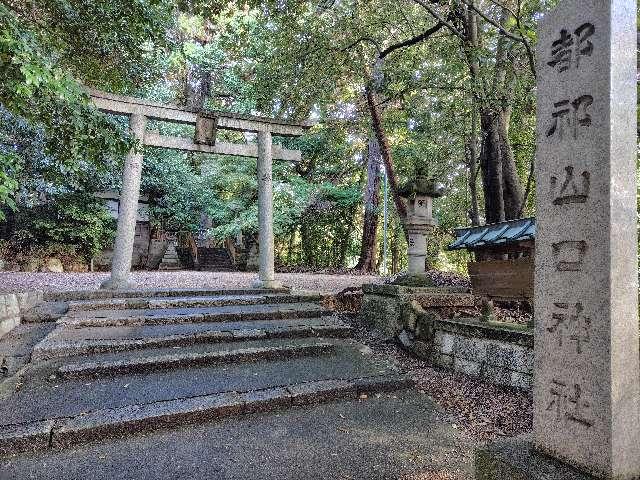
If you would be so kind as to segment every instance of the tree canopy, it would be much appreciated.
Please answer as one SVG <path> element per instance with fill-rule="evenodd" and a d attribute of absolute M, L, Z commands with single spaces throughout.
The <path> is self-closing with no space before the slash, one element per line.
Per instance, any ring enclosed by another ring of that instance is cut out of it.
<path fill-rule="evenodd" d="M 447 188 L 447 195 L 435 203 L 441 227 L 430 246 L 431 263 L 449 268 L 462 267 L 464 258 L 442 252 L 454 227 L 532 215 L 534 196 L 532 169 L 535 151 L 535 64 L 536 24 L 541 15 L 555 5 L 556 0 L 367 0 L 179 0 L 93 1 L 65 0 L 15 1 L 0 5 L 0 165 L 0 216 L 37 208 L 48 204 L 60 216 L 79 195 L 118 188 L 123 155 L 133 146 L 123 121 L 97 112 L 86 96 L 84 85 L 199 109 L 209 108 L 318 122 L 315 127 L 299 140 L 275 139 L 283 145 L 303 150 L 303 161 L 296 165 L 279 163 L 274 167 L 277 247 L 278 261 L 284 265 L 304 265 L 316 268 L 363 268 L 380 272 L 403 268 L 405 241 L 400 222 L 404 213 L 397 196 L 397 185 L 424 171 Z M 248 239 L 257 234 L 257 191 L 254 160 L 146 149 L 142 192 L 149 197 L 152 223 L 165 229 L 203 234 L 203 217 L 210 219 L 205 233 L 220 243 L 241 233 Z M 383 172 L 389 187 L 389 253 L 386 265 L 382 265 Z M 182 127 L 153 124 L 150 128 L 187 136 L 193 133 Z M 252 141 L 251 136 L 225 132 L 227 141 Z"/>

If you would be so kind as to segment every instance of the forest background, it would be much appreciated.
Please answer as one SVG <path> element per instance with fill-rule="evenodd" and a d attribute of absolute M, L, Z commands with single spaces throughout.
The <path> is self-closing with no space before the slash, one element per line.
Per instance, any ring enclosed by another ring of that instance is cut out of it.
<path fill-rule="evenodd" d="M 429 263 L 438 269 L 463 271 L 467 254 L 445 252 L 455 227 L 476 225 L 535 215 L 532 171 L 535 153 L 535 69 L 536 21 L 558 2 L 551 0 L 318 0 L 221 1 L 217 0 L 2 0 L 0 12 L 0 256 L 67 255 L 91 258 L 112 242 L 115 225 L 96 192 L 118 189 L 124 156 L 133 145 L 123 119 L 108 117 L 91 106 L 83 85 L 197 109 L 214 109 L 317 122 L 301 140 L 276 140 L 303 151 L 300 164 L 278 162 L 273 166 L 277 264 L 282 268 L 337 269 L 353 268 L 366 272 L 395 273 L 406 265 L 406 243 L 401 220 L 406 213 L 397 195 L 398 185 L 423 174 L 446 186 L 447 194 L 434 204 L 440 226 L 430 242 Z M 246 240 L 257 235 L 257 188 L 255 159 L 193 154 L 146 148 L 142 193 L 149 197 L 151 224 L 161 229 L 199 234 L 203 214 L 213 222 L 207 234 L 219 242 L 242 233 Z M 382 257 L 384 171 L 388 187 L 388 253 L 386 265 Z M 150 126 L 173 134 L 192 135 L 182 127 Z M 230 141 L 252 141 L 252 137 L 231 132 Z"/>

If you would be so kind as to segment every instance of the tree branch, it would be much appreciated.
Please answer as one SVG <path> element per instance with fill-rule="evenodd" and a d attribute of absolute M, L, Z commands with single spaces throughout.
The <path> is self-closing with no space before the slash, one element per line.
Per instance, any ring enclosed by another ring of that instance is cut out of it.
<path fill-rule="evenodd" d="M 383 59 L 395 51 L 399 49 L 415 45 L 427 39 L 432 35 L 439 31 L 444 25 L 441 21 L 434 26 L 427 30 L 421 34 L 414 37 L 390 46 L 384 50 L 379 54 L 379 58 Z"/>
<path fill-rule="evenodd" d="M 461 32 L 453 25 L 445 19 L 430 5 L 424 0 L 412 0 L 424 8 L 437 20 L 449 29 L 453 33 L 461 39 L 465 39 L 465 34 Z"/>

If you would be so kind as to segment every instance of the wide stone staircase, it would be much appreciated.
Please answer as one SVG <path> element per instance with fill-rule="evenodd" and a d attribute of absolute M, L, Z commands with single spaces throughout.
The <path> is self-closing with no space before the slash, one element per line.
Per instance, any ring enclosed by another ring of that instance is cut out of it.
<path fill-rule="evenodd" d="M 31 361 L 12 377 L 12 387 L 0 389 L 0 455 L 56 448 L 163 428 L 214 420 L 218 418 L 300 406 L 339 399 L 353 401 L 366 394 L 405 388 L 412 384 L 409 378 L 384 361 L 373 359 L 370 350 L 350 339 L 351 328 L 321 305 L 321 297 L 316 294 L 254 289 L 250 290 L 167 290 L 112 292 L 98 291 L 49 295 L 49 300 L 68 303 L 68 312 L 57 321 L 55 328 L 32 349 Z"/>

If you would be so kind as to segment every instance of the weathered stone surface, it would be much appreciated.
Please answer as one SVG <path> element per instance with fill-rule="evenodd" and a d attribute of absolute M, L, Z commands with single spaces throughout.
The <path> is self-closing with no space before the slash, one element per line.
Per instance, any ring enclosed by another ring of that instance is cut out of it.
<path fill-rule="evenodd" d="M 26 323 L 36 323 L 53 322 L 63 317 L 68 311 L 68 305 L 64 302 L 43 302 L 27 310 L 23 315 L 23 321 Z"/>
<path fill-rule="evenodd" d="M 512 376 L 512 372 L 505 368 L 498 367 L 490 365 L 484 365 L 481 372 L 481 375 L 483 379 L 495 384 L 509 386 L 511 386 Z"/>
<path fill-rule="evenodd" d="M 258 178 L 258 206 L 259 228 L 259 272 L 258 279 L 254 286 L 260 288 L 265 288 L 269 289 L 278 288 L 282 286 L 275 278 L 274 261 L 275 255 L 273 225 L 273 191 L 272 168 L 273 159 L 272 136 L 270 132 L 258 132 L 257 136 L 258 152 L 257 170 Z"/>
<path fill-rule="evenodd" d="M 591 476 L 581 473 L 547 456 L 534 452 L 528 435 L 511 439 L 503 439 L 477 449 L 475 453 L 474 463 L 475 469 L 475 480 L 593 480 Z"/>
<path fill-rule="evenodd" d="M 287 389 L 292 396 L 293 405 L 303 405 L 323 402 L 336 399 L 347 398 L 356 398 L 357 394 L 357 388 L 354 382 L 339 380 L 326 380 L 291 386 Z"/>
<path fill-rule="evenodd" d="M 437 325 L 437 329 L 449 333 L 462 335 L 466 337 L 472 337 L 486 339 L 490 339 L 508 343 L 521 345 L 527 347 L 533 347 L 533 332 L 528 328 L 516 325 L 501 324 L 496 322 L 484 322 L 469 318 L 459 318 L 455 319 L 443 319 L 438 321 Z"/>
<path fill-rule="evenodd" d="M 0 337 L 4 336 L 20 324 L 20 317 L 18 316 L 16 317 L 10 317 L 0 320 Z"/>
<path fill-rule="evenodd" d="M 432 332 L 431 323 L 438 316 L 432 311 L 424 312 L 425 308 L 433 309 L 457 307 L 469 307 L 474 305 L 474 296 L 464 293 L 459 293 L 454 289 L 408 287 L 395 285 L 370 285 L 363 285 L 364 294 L 360 315 L 364 322 L 381 330 L 390 336 L 397 336 L 404 328 L 419 336 L 421 340 L 430 341 Z"/>
<path fill-rule="evenodd" d="M 89 362 L 77 364 L 66 364 L 58 369 L 58 374 L 62 377 L 70 377 L 113 374 L 127 372 L 140 372 L 157 369 L 177 368 L 181 366 L 205 365 L 256 360 L 265 360 L 306 355 L 316 355 L 330 351 L 335 345 L 330 343 L 322 342 L 301 342 L 274 347 L 259 347 L 207 352 L 203 353 L 193 353 L 187 352 L 168 355 L 144 356 L 135 359 L 117 360 L 102 362 Z"/>
<path fill-rule="evenodd" d="M 253 413 L 270 411 L 291 406 L 292 402 L 291 394 L 284 388 L 273 388 L 263 390 L 253 391 L 241 394 L 240 397 L 245 403 L 245 413 Z"/>
<path fill-rule="evenodd" d="M 225 393 L 214 395 L 158 402 L 144 405 L 137 405 L 108 410 L 99 410 L 61 422 L 61 427 L 54 430 L 52 438 L 53 447 L 58 447 L 94 441 L 109 436 L 118 436 L 126 434 L 147 431 L 179 424 L 197 422 L 230 415 L 236 415 L 242 413 L 244 406 L 244 401 L 238 393 Z"/>
<path fill-rule="evenodd" d="M 599 477 L 622 480 L 640 478 L 640 378 L 638 312 L 636 177 L 636 68 L 636 2 L 631 0 L 563 0 L 553 12 L 548 13 L 540 23 L 538 47 L 538 119 L 536 171 L 537 199 L 536 274 L 535 291 L 536 365 L 534 395 L 534 445 L 539 449 Z"/>
<path fill-rule="evenodd" d="M 481 363 L 464 359 L 459 357 L 454 357 L 453 364 L 455 370 L 466 374 L 470 376 L 479 377 L 481 374 Z"/>
<path fill-rule="evenodd" d="M 477 363 L 481 363 L 485 361 L 487 352 L 485 347 L 482 343 L 473 341 L 472 339 L 461 336 L 455 336 L 453 354 L 457 358 L 472 361 Z"/>
<path fill-rule="evenodd" d="M 462 287 L 414 287 L 389 284 L 363 284 L 362 289 L 365 294 L 369 293 L 381 295 L 417 294 L 421 294 L 425 295 L 443 293 L 441 294 L 450 293 L 469 293 L 469 289 Z"/>
<path fill-rule="evenodd" d="M 54 421 L 43 421 L 19 425 L 0 427 L 0 455 L 8 455 L 17 453 L 48 449 L 51 430 L 54 424 Z"/>
<path fill-rule="evenodd" d="M 364 323 L 375 327 L 381 330 L 390 336 L 395 336 L 403 329 L 401 314 L 401 304 L 397 298 L 385 296 L 386 295 L 365 294 L 364 297 L 360 315 Z"/>
<path fill-rule="evenodd" d="M 448 355 L 452 355 L 454 350 L 455 335 L 450 334 L 439 331 L 438 333 L 441 335 L 441 353 Z"/>
<path fill-rule="evenodd" d="M 29 292 L 10 294 L 0 294 L 0 337 L 8 333 L 14 328 L 21 323 L 23 314 L 30 310 L 41 301 L 42 293 L 34 291 L 35 292 Z"/>
<path fill-rule="evenodd" d="M 137 218 L 143 160 L 143 153 L 137 146 L 132 148 L 125 160 L 120 198 L 117 231 L 111 268 L 111 278 L 102 285 L 102 289 L 115 290 L 126 289 L 132 287 L 129 275 L 131 268 Z M 143 144 L 144 142 L 147 119 L 144 115 L 132 114 L 129 118 L 129 127 L 134 138 Z"/>
<path fill-rule="evenodd" d="M 515 372 L 511 372 L 511 380 L 510 384 L 514 387 L 529 391 L 533 389 L 533 377 L 530 373 Z"/>

